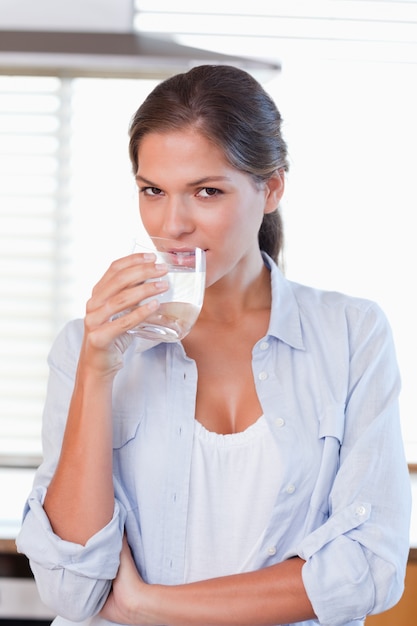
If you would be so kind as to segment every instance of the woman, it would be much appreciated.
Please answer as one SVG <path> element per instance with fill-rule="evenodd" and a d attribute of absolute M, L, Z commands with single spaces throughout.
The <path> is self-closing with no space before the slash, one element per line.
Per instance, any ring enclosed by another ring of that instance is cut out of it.
<path fill-rule="evenodd" d="M 44 420 L 44 458 L 27 504 L 17 547 L 29 556 L 42 599 L 65 619 L 95 623 L 166 624 L 170 625 L 319 623 L 337 625 L 360 625 L 367 613 L 384 611 L 401 597 L 408 550 L 409 484 L 398 419 L 399 378 L 390 330 L 382 311 L 372 302 L 320 291 L 286 281 L 276 264 L 281 249 L 282 229 L 277 208 L 283 194 L 288 159 L 278 110 L 257 81 L 234 67 L 201 66 L 161 83 L 137 111 L 130 128 L 130 154 L 139 190 L 139 212 L 146 231 L 206 250 L 207 278 L 203 308 L 195 326 L 181 343 L 144 345 L 126 333 L 156 309 L 155 299 L 136 309 L 134 305 L 168 287 L 163 279 L 166 269 L 138 253 L 115 261 L 93 290 L 84 321 L 71 322 L 58 338 L 50 356 L 51 373 Z M 113 316 L 133 306 L 128 315 Z"/>

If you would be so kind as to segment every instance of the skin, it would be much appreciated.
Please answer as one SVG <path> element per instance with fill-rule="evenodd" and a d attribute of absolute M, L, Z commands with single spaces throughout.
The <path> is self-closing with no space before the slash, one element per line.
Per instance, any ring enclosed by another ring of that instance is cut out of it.
<path fill-rule="evenodd" d="M 256 420 L 263 413 L 254 386 L 251 361 L 252 346 L 267 332 L 271 303 L 270 278 L 260 253 L 257 237 L 264 213 L 275 210 L 284 191 L 284 179 L 279 171 L 265 184 L 259 185 L 248 175 L 239 171 L 228 163 L 219 148 L 199 134 L 191 130 L 179 132 L 145 136 L 140 146 L 138 156 L 139 166 L 137 174 L 141 219 L 148 233 L 180 240 L 185 243 L 196 245 L 206 250 L 207 270 L 206 289 L 203 309 L 193 330 L 183 342 L 188 355 L 196 361 L 199 374 L 195 417 L 208 429 L 223 434 L 242 431 Z"/>
<path fill-rule="evenodd" d="M 232 167 L 218 147 L 190 127 L 180 132 L 150 133 L 143 138 L 139 147 L 137 179 L 141 220 L 150 236 L 169 237 L 190 245 L 196 245 L 206 250 L 207 280 L 203 309 L 193 329 L 183 342 L 188 355 L 196 361 L 199 374 L 196 402 L 196 417 L 207 429 L 221 433 L 241 432 L 256 421 L 263 412 L 255 391 L 251 366 L 251 352 L 254 344 L 267 331 L 271 302 L 270 279 L 259 250 L 257 235 L 264 213 L 275 210 L 284 190 L 283 174 L 278 170 L 266 183 L 256 184 L 250 176 Z M 166 288 L 165 281 L 146 283 L 148 278 L 163 277 L 167 268 L 156 266 L 152 257 L 134 254 L 114 262 L 94 289 L 86 309 L 85 332 L 60 460 L 46 496 L 44 506 L 55 532 L 64 539 L 83 544 L 111 520 L 114 506 L 112 471 L 112 426 L 111 403 L 113 378 L 123 365 L 123 353 L 133 338 L 125 332 L 147 317 L 157 305 L 153 301 L 111 322 L 113 315 Z M 303 560 L 296 558 L 258 571 L 177 586 L 148 585 L 140 578 L 125 539 L 118 575 L 101 615 L 112 621 L 133 624 L 198 626 L 234 624 L 245 625 L 287 623 L 315 617 L 303 585 L 301 571 Z"/>
<path fill-rule="evenodd" d="M 205 581 L 176 586 L 146 585 L 138 574 L 126 540 L 121 555 L 121 562 L 118 575 L 113 584 L 113 589 L 101 614 L 109 620 L 126 624 L 185 626 L 207 626 L 211 625 L 232 626 L 262 626 L 296 622 L 316 618 L 306 595 L 301 580 L 302 561 L 296 557 L 280 564 L 254 572 L 212 579 Z"/>

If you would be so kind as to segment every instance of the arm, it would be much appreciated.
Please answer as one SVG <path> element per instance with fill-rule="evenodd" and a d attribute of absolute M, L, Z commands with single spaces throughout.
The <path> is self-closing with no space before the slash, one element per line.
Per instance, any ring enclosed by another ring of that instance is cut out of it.
<path fill-rule="evenodd" d="M 112 381 L 111 376 L 101 379 L 89 371 L 89 366 L 83 362 L 85 357 L 81 356 L 60 457 L 56 471 L 48 488 L 44 502 L 44 509 L 50 521 L 55 534 L 68 541 L 85 545 L 87 540 L 110 522 L 114 509 L 114 498 L 112 476 L 112 456 L 111 403 Z"/>
<path fill-rule="evenodd" d="M 117 572 L 126 513 L 124 503 L 114 498 L 112 471 L 112 416 L 111 411 L 113 379 L 122 364 L 124 350 L 131 339 L 123 330 L 138 323 L 149 311 L 149 307 L 141 307 L 125 318 L 108 323 L 109 317 L 132 301 L 151 295 L 152 285 L 122 288 L 132 273 L 139 279 L 163 273 L 154 269 L 153 263 L 145 270 L 138 254 L 115 263 L 95 289 L 87 311 L 84 327 L 81 320 L 69 323 L 57 337 L 48 359 L 50 371 L 43 423 L 43 462 L 36 473 L 34 486 L 26 504 L 21 528 L 16 542 L 19 551 L 28 555 L 42 601 L 59 615 L 78 622 L 94 615 L 103 605 Z"/>
<path fill-rule="evenodd" d="M 106 619 L 122 623 L 154 625 L 163 624 L 170 626 L 251 626 L 284 623 L 291 623 L 315 618 L 314 612 L 305 592 L 300 572 L 304 562 L 298 558 L 290 559 L 282 563 L 253 572 L 218 578 L 183 585 L 167 586 L 145 584 L 138 574 L 126 540 L 124 541 L 119 572 L 113 584 L 113 589 L 101 614 Z"/>
<path fill-rule="evenodd" d="M 387 610 L 397 603 L 403 591 L 405 571 L 409 549 L 410 493 L 410 482 L 402 443 L 398 404 L 400 381 L 390 328 L 384 315 L 376 305 L 370 305 L 347 312 L 349 335 L 349 374 L 339 455 L 340 466 L 323 502 L 329 504 L 329 518 L 306 537 L 297 548 L 298 555 L 306 561 L 303 571 L 303 582 L 321 623 L 337 626 L 353 619 Z M 327 433 L 326 444 L 334 444 L 334 431 Z"/>
<path fill-rule="evenodd" d="M 72 397 L 59 462 L 46 494 L 44 507 L 55 533 L 65 540 L 84 545 L 96 533 L 111 521 L 114 509 L 114 499 L 112 473 L 112 388 L 114 377 L 123 364 L 123 353 L 132 339 L 125 331 L 143 320 L 158 304 L 152 301 L 113 321 L 109 321 L 113 315 L 166 288 L 164 281 L 144 283 L 149 278 L 163 275 L 167 270 L 156 268 L 153 262 L 144 262 L 143 255 L 136 254 L 114 262 L 94 289 L 92 297 L 88 303 L 84 326 L 84 335 Z"/>

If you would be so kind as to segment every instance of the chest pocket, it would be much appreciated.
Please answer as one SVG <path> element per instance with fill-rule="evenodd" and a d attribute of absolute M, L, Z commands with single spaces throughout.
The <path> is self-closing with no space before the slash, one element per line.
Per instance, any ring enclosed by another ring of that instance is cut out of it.
<path fill-rule="evenodd" d="M 124 447 L 129 441 L 133 440 L 136 436 L 139 425 L 141 421 L 141 417 L 135 416 L 134 417 L 121 414 L 114 414 L 112 419 L 113 423 L 113 449 L 118 450 Z"/>
<path fill-rule="evenodd" d="M 122 504 L 126 511 L 136 508 L 135 495 L 135 473 L 133 470 L 137 453 L 137 435 L 141 419 L 138 417 L 127 416 L 119 413 L 113 416 L 113 477 L 116 497 Z"/>
<path fill-rule="evenodd" d="M 319 471 L 310 502 L 311 508 L 316 511 L 320 511 L 326 519 L 329 514 L 329 498 L 331 487 L 333 484 L 340 465 L 340 448 L 343 442 L 345 421 L 345 414 L 344 405 L 339 405 L 335 404 L 327 407 L 323 412 L 319 419 L 319 438 L 322 442 L 322 457 Z"/>

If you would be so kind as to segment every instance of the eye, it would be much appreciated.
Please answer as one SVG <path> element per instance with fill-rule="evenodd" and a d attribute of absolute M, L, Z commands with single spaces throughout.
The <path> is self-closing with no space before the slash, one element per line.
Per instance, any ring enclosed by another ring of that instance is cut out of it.
<path fill-rule="evenodd" d="M 140 192 L 147 196 L 157 196 L 162 194 L 163 193 L 162 190 L 156 187 L 142 187 L 144 188 L 140 188 Z"/>
<path fill-rule="evenodd" d="M 211 187 L 207 187 L 200 189 L 197 195 L 197 196 L 202 197 L 213 197 L 221 194 L 222 193 L 219 189 Z"/>

